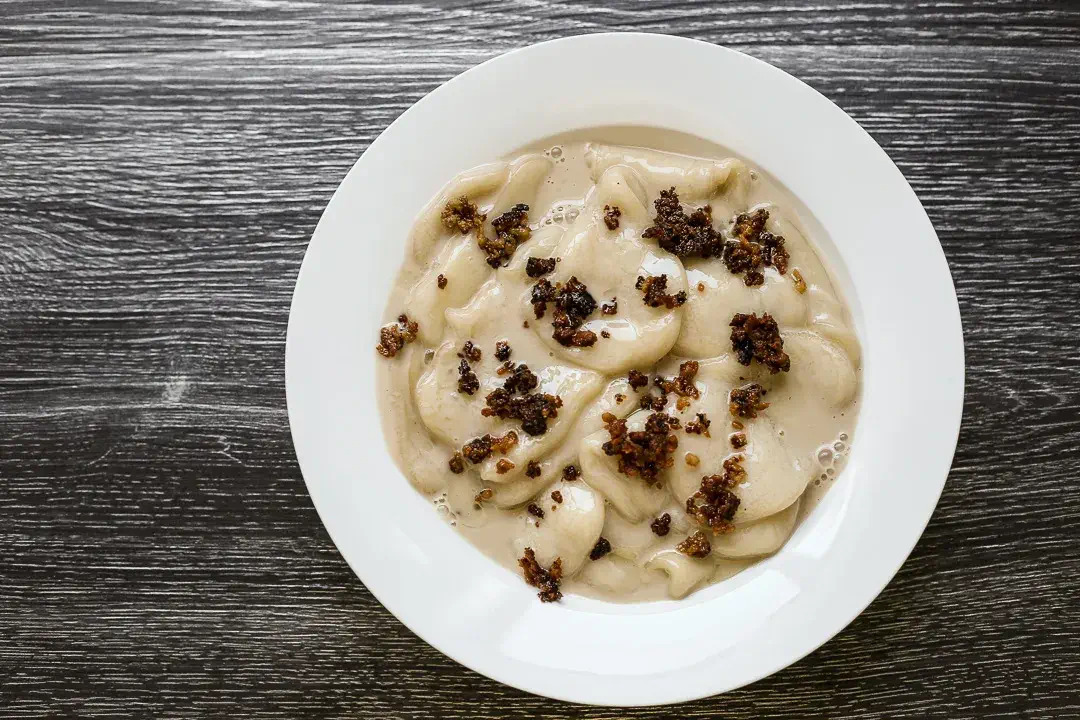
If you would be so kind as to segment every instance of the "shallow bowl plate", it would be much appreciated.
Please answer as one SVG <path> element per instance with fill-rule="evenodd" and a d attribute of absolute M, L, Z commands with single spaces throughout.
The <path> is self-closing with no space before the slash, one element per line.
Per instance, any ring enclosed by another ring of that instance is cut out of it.
<path fill-rule="evenodd" d="M 963 347 L 958 305 L 946 260 L 928 217 L 903 175 L 870 136 L 829 100 L 798 80 L 762 61 L 707 43 L 660 35 L 602 34 L 546 42 L 501 56 L 459 75 L 420 100 L 386 129 L 355 164 L 333 196 L 313 235 L 297 280 L 288 327 L 286 373 L 289 420 L 299 463 L 317 511 L 345 560 L 380 602 L 415 633 L 448 656 L 491 678 L 539 695 L 591 704 L 640 705 L 685 701 L 731 690 L 776 672 L 811 652 L 851 622 L 893 577 L 919 538 L 943 489 L 960 427 L 964 376 Z M 374 389 L 377 330 L 411 223 L 422 206 L 454 175 L 542 138 L 574 129 L 617 125 L 653 126 L 685 132 L 734 149 L 800 197 L 825 232 L 817 247 L 850 305 L 863 348 L 863 395 L 854 448 L 841 478 L 779 553 L 736 577 L 675 602 L 620 605 L 571 596 L 556 604 L 541 604 L 519 577 L 485 557 L 447 525 L 396 469 L 383 444 Z"/>

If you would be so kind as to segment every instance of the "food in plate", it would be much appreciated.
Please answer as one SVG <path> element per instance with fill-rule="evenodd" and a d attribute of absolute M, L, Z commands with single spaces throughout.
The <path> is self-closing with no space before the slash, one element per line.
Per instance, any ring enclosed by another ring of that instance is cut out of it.
<path fill-rule="evenodd" d="M 799 219 L 799 203 L 762 173 L 723 149 L 683 135 L 646 128 L 609 128 L 565 134 L 456 176 L 441 190 L 415 221 L 378 340 L 380 409 L 386 438 L 399 468 L 447 520 L 484 553 L 518 573 L 546 602 L 570 592 L 624 602 L 676 598 L 731 576 L 780 548 L 839 473 L 852 443 L 860 384 L 860 351 L 849 313 Z"/>

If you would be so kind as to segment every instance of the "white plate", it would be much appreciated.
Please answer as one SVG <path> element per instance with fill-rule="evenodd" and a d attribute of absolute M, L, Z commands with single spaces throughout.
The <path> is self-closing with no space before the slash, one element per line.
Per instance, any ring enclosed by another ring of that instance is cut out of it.
<path fill-rule="evenodd" d="M 296 452 L 312 499 L 338 550 L 374 595 L 417 635 L 455 660 L 495 680 L 544 696 L 592 704 L 639 705 L 684 701 L 727 691 L 774 673 L 814 650 L 853 620 L 885 586 L 908 556 L 932 514 L 950 466 L 961 420 L 964 368 L 959 310 L 946 260 L 927 215 L 901 173 L 871 137 L 840 109 L 808 86 L 762 61 L 710 44 L 661 35 L 605 34 L 562 39 L 511 52 L 461 74 L 416 103 L 378 137 L 337 189 L 312 236 L 295 288 L 285 351 L 288 410 Z M 817 244 L 851 306 L 863 350 L 863 394 L 855 446 L 842 477 L 780 552 L 734 578 L 679 601 L 623 606 L 569 595 L 558 604 L 542 604 L 519 577 L 483 556 L 446 524 L 395 468 L 383 445 L 373 385 L 379 320 L 415 214 L 451 176 L 546 136 L 581 127 L 642 124 L 679 130 L 733 148 L 799 196 L 827 233 Z"/>

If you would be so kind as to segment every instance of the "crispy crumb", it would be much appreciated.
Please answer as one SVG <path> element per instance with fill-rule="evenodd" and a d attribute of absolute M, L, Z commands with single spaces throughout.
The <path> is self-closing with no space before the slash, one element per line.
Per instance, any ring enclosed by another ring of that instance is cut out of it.
<path fill-rule="evenodd" d="M 492 449 L 490 434 L 473 439 L 464 445 L 462 449 L 462 454 L 471 464 L 478 464 L 490 456 Z"/>
<path fill-rule="evenodd" d="M 527 512 L 532 515 L 536 517 L 541 519 L 545 517 L 545 514 L 542 508 L 541 508 L 535 503 L 530 503 L 527 507 Z"/>
<path fill-rule="evenodd" d="M 746 446 L 747 442 L 747 435 L 743 432 L 738 432 L 730 435 L 729 440 L 732 448 L 737 450 Z"/>
<path fill-rule="evenodd" d="M 731 323 L 731 343 L 739 364 L 748 365 L 755 359 L 767 366 L 772 374 L 790 371 L 790 358 L 783 350 L 783 343 L 777 324 L 770 314 L 766 313 L 759 318 L 756 314 L 746 314 L 738 313 L 733 316 Z"/>
<path fill-rule="evenodd" d="M 609 541 L 605 538 L 600 536 L 589 555 L 590 560 L 594 561 L 598 560 L 608 554 L 612 551 L 612 547 Z"/>
<path fill-rule="evenodd" d="M 472 341 L 468 340 L 464 344 L 461 351 L 457 353 L 458 357 L 464 358 L 472 362 L 477 362 L 481 360 L 482 356 L 482 352 L 480 348 L 476 347 Z"/>
<path fill-rule="evenodd" d="M 695 414 L 696 419 L 687 423 L 685 427 L 685 432 L 692 434 L 704 435 L 706 437 L 711 437 L 709 430 L 711 423 L 706 414 L 700 412 Z"/>
<path fill-rule="evenodd" d="M 792 277 L 796 291 L 800 294 L 805 294 L 807 291 L 807 285 L 799 269 L 792 269 Z"/>
<path fill-rule="evenodd" d="M 455 474 L 461 474 L 464 470 L 464 464 L 462 454 L 459 452 L 455 452 L 449 460 L 449 469 Z"/>
<path fill-rule="evenodd" d="M 618 305 L 617 298 L 612 298 L 611 302 L 601 305 L 601 313 L 604 315 L 613 315 L 617 314 L 618 310 Z"/>
<path fill-rule="evenodd" d="M 447 229 L 458 232 L 463 235 L 473 232 L 482 233 L 483 224 L 486 219 L 486 215 L 479 213 L 477 206 L 464 195 L 447 203 L 441 214 L 442 222 Z"/>
<path fill-rule="evenodd" d="M 504 458 L 499 460 L 496 464 L 496 470 L 497 474 L 506 474 L 516 466 L 512 461 Z"/>
<path fill-rule="evenodd" d="M 559 504 L 563 503 L 563 497 L 561 491 L 555 490 L 550 493 L 550 495 L 553 501 Z"/>
<path fill-rule="evenodd" d="M 640 431 L 628 431 L 626 422 L 607 412 L 602 417 L 611 439 L 602 446 L 606 455 L 618 457 L 618 471 L 631 477 L 640 476 L 648 485 L 660 484 L 659 473 L 673 464 L 672 454 L 678 446 L 678 438 L 671 433 L 671 429 L 678 426 L 678 420 L 660 412 L 655 412 L 647 418 L 644 429 Z"/>
<path fill-rule="evenodd" d="M 647 386 L 649 384 L 648 375 L 637 370 L 630 370 L 628 376 L 628 380 L 630 387 L 636 391 L 643 387 Z"/>
<path fill-rule="evenodd" d="M 529 206 L 525 204 L 516 204 L 491 222 L 495 233 L 495 238 L 489 238 L 478 232 L 478 244 L 487 256 L 487 262 L 492 268 L 497 268 L 505 264 L 511 257 L 519 245 L 529 239 L 531 232 L 528 223 L 528 214 Z"/>
<path fill-rule="evenodd" d="M 691 402 L 689 398 L 685 397 L 679 397 L 676 402 L 676 409 L 680 412 L 684 410 L 689 406 Z"/>
<path fill-rule="evenodd" d="M 653 533 L 660 537 L 664 537 L 669 533 L 672 519 L 670 513 L 665 512 L 660 516 L 656 518 L 650 523 L 650 527 Z"/>
<path fill-rule="evenodd" d="M 492 499 L 494 495 L 494 491 L 490 488 L 484 488 L 475 496 L 474 500 L 476 503 L 480 503 L 488 501 Z"/>
<path fill-rule="evenodd" d="M 472 395 L 479 389 L 480 383 L 475 373 L 473 372 L 469 363 L 466 359 L 462 358 L 459 364 L 459 377 L 457 385 L 458 392 L 463 394 Z"/>
<path fill-rule="evenodd" d="M 665 408 L 668 399 L 666 394 L 661 391 L 658 395 L 647 394 L 642 397 L 639 403 L 641 409 L 660 411 Z"/>
<path fill-rule="evenodd" d="M 673 393 L 683 398 L 692 398 L 696 399 L 700 397 L 700 393 L 694 381 L 700 366 L 698 361 L 690 360 L 680 363 L 679 374 L 670 380 L 658 376 L 654 380 L 654 384 L 664 393 Z M 684 410 L 686 404 L 679 408 Z"/>
<path fill-rule="evenodd" d="M 570 347 L 588 347 L 596 343 L 597 337 L 594 332 L 579 329 L 589 315 L 597 309 L 597 303 L 584 285 L 573 275 L 558 291 L 555 296 L 552 323 L 554 329 L 553 338 L 562 345 Z"/>
<path fill-rule="evenodd" d="M 609 230 L 616 230 L 619 226 L 620 223 L 619 218 L 621 215 L 621 209 L 617 206 L 612 206 L 604 205 L 604 223 Z"/>
<path fill-rule="evenodd" d="M 682 258 L 695 257 L 707 258 L 721 255 L 723 247 L 723 237 L 712 225 L 711 207 L 707 205 L 687 215 L 684 211 L 674 187 L 669 190 L 661 191 L 660 196 L 654 203 L 656 214 L 653 225 L 643 232 L 643 237 L 657 240 L 660 247 Z"/>
<path fill-rule="evenodd" d="M 529 322 L 528 320 L 524 320 L 523 323 L 523 328 L 527 328 L 526 329 L 530 327 Z"/>
<path fill-rule="evenodd" d="M 542 468 L 539 462 L 535 460 L 530 460 L 526 467 L 525 474 L 527 477 L 534 478 L 539 477 L 542 473 Z"/>
<path fill-rule="evenodd" d="M 742 430 L 744 427 L 743 423 L 739 422 L 738 420 L 734 420 L 731 424 L 732 429 L 737 430 Z"/>
<path fill-rule="evenodd" d="M 620 404 L 625 401 L 626 397 L 624 394 L 618 393 L 613 397 L 616 403 L 616 404 Z"/>
<path fill-rule="evenodd" d="M 544 569 L 536 560 L 534 550 L 525 547 L 523 557 L 519 559 L 519 565 L 522 569 L 525 581 L 530 585 L 540 590 L 538 596 L 542 602 L 555 602 L 562 597 L 559 585 L 562 575 L 561 558 L 557 557 L 548 569 Z"/>
<path fill-rule="evenodd" d="M 403 313 L 397 317 L 397 325 L 389 324 L 380 329 L 380 341 L 376 348 L 380 355 L 387 358 L 393 358 L 407 344 L 415 340 L 418 334 L 419 324 L 414 321 L 410 321 L 407 315 Z"/>
<path fill-rule="evenodd" d="M 763 266 L 772 266 L 782 275 L 786 273 L 790 255 L 785 247 L 785 239 L 764 229 L 769 216 L 768 210 L 760 208 L 751 213 L 742 213 L 733 220 L 732 234 L 735 239 L 724 244 L 723 259 L 729 271 L 734 274 L 744 274 L 744 284 L 748 286 L 762 285 L 765 277 L 759 269 Z"/>
<path fill-rule="evenodd" d="M 643 300 L 646 305 L 653 308 L 664 307 L 671 309 L 683 305 L 687 299 L 686 291 L 679 291 L 673 295 L 666 292 L 668 279 L 666 273 L 658 276 L 638 276 L 635 287 L 643 292 Z"/>
<path fill-rule="evenodd" d="M 605 339 L 609 339 L 611 336 L 610 332 L 605 329 L 600 332 L 601 337 Z"/>
<path fill-rule="evenodd" d="M 751 419 L 756 418 L 759 412 L 768 408 L 770 403 L 762 401 L 763 396 L 767 394 L 765 388 L 755 382 L 739 388 L 733 388 L 729 395 L 729 411 L 732 416 Z"/>
<path fill-rule="evenodd" d="M 711 545 L 708 539 L 702 531 L 696 531 L 694 534 L 688 537 L 676 546 L 677 551 L 690 557 L 699 558 L 707 557 L 711 551 Z"/>
<path fill-rule="evenodd" d="M 691 467 L 695 467 L 699 466 L 700 462 L 700 458 L 696 454 L 692 453 L 686 453 L 685 457 L 685 461 L 687 465 Z"/>
<path fill-rule="evenodd" d="M 526 273 L 529 278 L 539 278 L 554 271 L 559 258 L 547 258 L 529 257 L 526 263 Z"/>
<path fill-rule="evenodd" d="M 497 360 L 504 362 L 509 360 L 512 350 L 508 342 L 504 340 L 496 342 L 496 347 L 494 355 Z"/>
<path fill-rule="evenodd" d="M 746 471 L 741 467 L 742 456 L 736 455 L 725 460 L 723 464 L 723 475 L 703 476 L 700 488 L 686 501 L 686 512 L 692 518 L 711 529 L 716 534 L 730 532 L 735 528 L 732 522 L 741 501 L 732 490 L 746 479 Z"/>
<path fill-rule="evenodd" d="M 704 293 L 706 288 L 705 284 L 702 282 L 698 282 L 696 287 L 699 293 Z"/>
<path fill-rule="evenodd" d="M 562 474 L 563 479 L 568 482 L 571 482 L 580 477 L 581 473 L 579 468 L 575 464 L 571 464 L 564 467 Z"/>
<path fill-rule="evenodd" d="M 442 274 L 437 275 L 437 286 L 439 290 L 445 289 L 448 283 L 447 278 Z"/>

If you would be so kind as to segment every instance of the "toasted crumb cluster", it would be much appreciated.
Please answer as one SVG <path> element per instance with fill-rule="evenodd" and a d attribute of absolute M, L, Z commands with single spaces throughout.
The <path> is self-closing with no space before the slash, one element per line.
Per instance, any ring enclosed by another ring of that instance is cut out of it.
<path fill-rule="evenodd" d="M 542 508 L 541 508 L 535 503 L 530 503 L 526 508 L 528 513 L 536 517 L 541 519 L 545 517 L 545 514 Z"/>
<path fill-rule="evenodd" d="M 469 363 L 466 359 L 462 358 L 459 363 L 459 377 L 457 385 L 458 392 L 469 395 L 473 395 L 480 387 L 480 383 L 475 373 L 473 372 Z"/>
<path fill-rule="evenodd" d="M 493 220 L 491 225 L 495 231 L 495 238 L 489 238 L 478 232 L 478 244 L 487 256 L 487 262 L 492 268 L 497 268 L 505 264 L 511 257 L 519 245 L 529 239 L 531 233 L 528 223 L 528 214 L 529 206 L 525 204 L 517 204 Z"/>
<path fill-rule="evenodd" d="M 696 531 L 694 534 L 688 537 L 676 546 L 676 550 L 681 553 L 690 557 L 699 558 L 707 557 L 711 552 L 711 545 L 706 535 L 701 531 Z"/>
<path fill-rule="evenodd" d="M 655 412 L 647 418 L 644 429 L 640 431 L 628 431 L 626 421 L 615 417 L 610 413 L 604 413 L 602 418 L 611 439 L 601 446 L 607 456 L 618 457 L 618 471 L 630 477 L 639 476 L 649 485 L 660 484 L 659 473 L 673 464 L 672 454 L 678 446 L 678 438 L 670 431 L 680 425 L 678 420 L 664 413 Z"/>
<path fill-rule="evenodd" d="M 523 431 L 532 436 L 543 435 L 547 430 L 547 421 L 557 416 L 558 408 L 563 405 L 560 396 L 529 392 L 537 387 L 538 379 L 525 364 L 519 364 L 511 371 L 502 388 L 498 388 L 487 395 L 485 401 L 486 406 L 480 412 L 486 417 L 496 416 L 502 419 L 515 419 L 521 421 Z"/>
<path fill-rule="evenodd" d="M 472 362 L 477 362 L 481 360 L 482 356 L 482 352 L 470 339 L 464 343 L 461 351 L 457 353 L 458 357 L 466 359 Z"/>
<path fill-rule="evenodd" d="M 626 397 L 623 393 L 615 393 L 614 398 L 616 404 L 620 404 L 625 401 Z"/>
<path fill-rule="evenodd" d="M 725 265 L 734 274 L 744 273 L 744 285 L 749 286 L 762 285 L 765 279 L 760 269 L 763 266 L 774 266 L 781 275 L 786 273 L 790 256 L 785 247 L 785 239 L 764 229 L 769 216 L 768 210 L 760 208 L 751 213 L 744 213 L 736 216 L 732 229 L 734 240 L 728 241 L 725 245 L 723 257 Z"/>
<path fill-rule="evenodd" d="M 458 232 L 463 235 L 471 232 L 482 233 L 484 221 L 486 220 L 486 215 L 480 213 L 476 205 L 464 195 L 447 203 L 441 214 L 442 223 L 450 230 Z"/>
<path fill-rule="evenodd" d="M 700 488 L 686 501 L 686 510 L 688 515 L 717 534 L 729 532 L 734 528 L 732 522 L 740 503 L 740 498 L 731 490 L 746 478 L 746 471 L 741 467 L 742 456 L 736 455 L 725 460 L 723 464 L 723 475 L 703 476 Z"/>
<path fill-rule="evenodd" d="M 729 395 L 729 411 L 732 416 L 751 419 L 757 417 L 758 413 L 769 407 L 769 403 L 762 401 L 763 396 L 767 394 L 766 389 L 756 382 L 741 387 L 732 389 Z"/>
<path fill-rule="evenodd" d="M 407 344 L 415 340 L 418 334 L 419 326 L 417 322 L 409 320 L 408 316 L 403 313 L 398 316 L 396 325 L 392 324 L 382 327 L 380 331 L 380 342 L 376 347 L 377 352 L 384 357 L 393 358 Z"/>
<path fill-rule="evenodd" d="M 767 366 L 772 374 L 790 370 L 790 358 L 783 350 L 783 343 L 777 324 L 770 314 L 766 313 L 760 318 L 755 314 L 736 313 L 729 324 L 732 329 L 730 338 L 739 363 L 748 366 L 755 359 Z"/>
<path fill-rule="evenodd" d="M 437 275 L 437 286 L 439 290 L 445 289 L 448 283 L 447 278 L 442 274 Z"/>
<path fill-rule="evenodd" d="M 653 308 L 664 307 L 671 309 L 683 305 L 687 299 L 686 291 L 679 291 L 673 295 L 666 292 L 668 279 L 666 273 L 658 276 L 638 276 L 635 287 L 643 293 L 643 300 L 646 305 Z"/>
<path fill-rule="evenodd" d="M 499 460 L 496 464 L 496 470 L 497 474 L 506 474 L 516 466 L 513 462 L 509 460 L 504 458 Z"/>
<path fill-rule="evenodd" d="M 555 490 L 550 493 L 551 499 L 555 502 L 559 504 L 563 504 L 563 496 L 560 490 Z"/>
<path fill-rule="evenodd" d="M 640 401 L 639 407 L 646 410 L 661 411 L 665 408 L 668 398 L 661 387 L 658 394 L 654 395 L 650 393 L 643 395 Z"/>
<path fill-rule="evenodd" d="M 538 278 L 553 272 L 559 259 L 557 258 L 546 258 L 529 257 L 526 264 L 526 273 L 529 278 Z"/>
<path fill-rule="evenodd" d="M 530 460 L 526 466 L 525 475 L 530 478 L 534 478 L 539 477 L 542 473 L 542 468 L 540 463 L 535 460 Z"/>
<path fill-rule="evenodd" d="M 563 479 L 568 482 L 571 482 L 580 477 L 581 473 L 579 468 L 575 464 L 571 464 L 564 467 L 562 474 Z"/>
<path fill-rule="evenodd" d="M 532 372 L 526 364 L 522 363 L 507 368 L 508 372 L 508 376 L 504 381 L 503 387 L 508 393 L 512 394 L 529 392 L 537 387 L 539 383 L 537 376 Z"/>
<path fill-rule="evenodd" d="M 609 316 L 617 314 L 618 310 L 618 304 L 616 298 L 612 298 L 611 302 L 601 305 L 601 313 L 604 315 L 609 315 Z"/>
<path fill-rule="evenodd" d="M 653 533 L 660 537 L 664 537 L 669 533 L 672 519 L 670 513 L 664 513 L 656 518 L 650 523 L 650 527 Z"/>
<path fill-rule="evenodd" d="M 489 434 L 471 440 L 462 447 L 461 453 L 471 464 L 479 464 L 489 457 L 494 451 L 504 455 L 518 443 L 519 439 L 517 434 L 513 431 L 509 431 L 502 436 L 493 436 Z"/>
<path fill-rule="evenodd" d="M 474 502 L 478 504 L 484 502 L 490 501 L 494 496 L 494 491 L 490 488 L 482 488 L 477 494 L 474 498 Z"/>
<path fill-rule="evenodd" d="M 647 375 L 637 370 L 630 370 L 628 374 L 628 383 L 632 389 L 637 390 L 648 385 L 650 383 Z"/>
<path fill-rule="evenodd" d="M 609 230 L 616 230 L 619 226 L 620 222 L 621 210 L 618 206 L 612 206 L 604 205 L 604 223 Z"/>
<path fill-rule="evenodd" d="M 461 452 L 455 452 L 449 461 L 449 469 L 455 474 L 461 474 L 465 468 L 463 458 Z"/>
<path fill-rule="evenodd" d="M 595 561 L 600 559 L 612 551 L 612 547 L 609 541 L 601 535 L 597 541 L 589 555 L 590 560 Z"/>
<path fill-rule="evenodd" d="M 611 337 L 611 333 L 606 329 L 603 329 L 600 334 L 601 337 L 605 339 L 609 339 Z"/>
<path fill-rule="evenodd" d="M 695 420 L 688 422 L 685 426 L 685 432 L 692 434 L 704 435 L 706 437 L 711 437 L 709 430 L 711 422 L 705 413 L 700 412 L 696 413 Z"/>
<path fill-rule="evenodd" d="M 693 453 L 686 453 L 684 458 L 687 465 L 691 467 L 695 467 L 699 466 L 700 462 L 700 457 Z"/>
<path fill-rule="evenodd" d="M 807 291 L 807 285 L 800 271 L 797 268 L 792 270 L 792 277 L 795 289 L 800 294 L 805 294 Z"/>
<path fill-rule="evenodd" d="M 729 441 L 733 449 L 741 449 L 746 446 L 748 441 L 745 432 L 738 432 L 730 434 Z"/>
<path fill-rule="evenodd" d="M 719 256 L 723 249 L 723 236 L 712 227 L 711 207 L 706 206 L 687 215 L 684 211 L 674 187 L 669 190 L 661 191 L 660 196 L 654 203 L 656 214 L 653 225 L 643 232 L 643 237 L 657 240 L 659 246 L 681 258 L 697 257 L 704 258 Z"/>
<path fill-rule="evenodd" d="M 654 380 L 654 384 L 665 393 L 673 393 L 683 398 L 700 398 L 700 393 L 694 381 L 700 368 L 699 361 L 689 360 L 681 363 L 678 375 L 670 380 L 658 377 Z"/>
<path fill-rule="evenodd" d="M 557 557 L 548 569 L 544 569 L 536 559 L 534 550 L 525 547 L 523 556 L 518 562 L 523 571 L 525 581 L 531 586 L 539 589 L 538 596 L 542 602 L 556 602 L 563 596 L 559 587 L 562 576 L 562 569 L 561 558 Z"/>
<path fill-rule="evenodd" d="M 511 347 L 507 341 L 497 341 L 494 355 L 497 360 L 505 362 L 510 358 L 512 351 Z"/>

